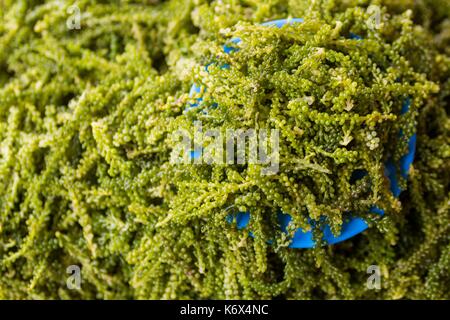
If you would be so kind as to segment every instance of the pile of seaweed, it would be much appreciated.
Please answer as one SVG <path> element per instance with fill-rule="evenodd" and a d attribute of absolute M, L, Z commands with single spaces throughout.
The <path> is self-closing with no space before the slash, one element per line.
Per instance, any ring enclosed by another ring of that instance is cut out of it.
<path fill-rule="evenodd" d="M 448 114 L 450 87 L 450 4 L 447 0 L 345 1 L 320 0 L 236 1 L 171 0 L 167 1 L 4 1 L 0 5 L 0 298 L 103 299 L 269 299 L 274 298 L 297 299 L 449 299 L 450 243 L 449 239 L 450 125 Z M 278 129 L 280 134 L 279 170 L 271 175 L 262 174 L 262 165 L 217 163 L 185 164 L 171 161 L 176 142 L 172 134 L 181 128 L 191 130 L 198 121 L 206 129 Z M 321 227 L 313 230 L 317 245 L 312 249 L 289 249 L 290 237 L 297 228 L 310 229 L 311 222 L 326 223 L 337 236 L 348 211 L 365 218 L 371 226 L 366 232 L 332 247 L 321 241 Z M 398 199 L 392 195 L 384 167 L 389 158 L 397 162 L 408 150 L 408 140 L 416 132 L 418 149 L 407 179 L 399 179 L 404 191 Z M 305 22 L 278 28 L 261 27 L 262 22 L 300 16 Z M 67 287 L 69 265 L 81 267 L 81 288 Z M 251 212 L 249 227 L 241 230 L 228 217 L 242 211 Z M 374 265 L 381 271 L 381 289 L 367 286 L 368 268 Z M 277 222 L 278 211 L 292 215 L 288 233 L 282 232 Z M 193 83 L 202 87 L 200 95 L 188 95 Z M 384 216 L 368 213 L 374 204 L 385 212 Z M 365 171 L 361 179 L 351 179 L 355 171 Z M 401 109 L 406 99 L 411 103 L 407 114 Z M 223 45 L 235 46 L 226 54 Z"/>

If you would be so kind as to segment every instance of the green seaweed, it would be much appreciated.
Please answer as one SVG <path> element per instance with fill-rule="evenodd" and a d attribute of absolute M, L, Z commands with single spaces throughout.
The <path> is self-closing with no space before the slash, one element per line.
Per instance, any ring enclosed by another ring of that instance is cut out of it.
<path fill-rule="evenodd" d="M 233 299 L 450 299 L 449 228 L 450 128 L 447 112 L 450 92 L 449 1 L 355 1 L 294 1 L 76 1 L 81 14 L 80 29 L 67 29 L 69 1 L 14 1 L 2 0 L 0 10 L 0 298 L 5 299 Z M 267 128 L 280 130 L 280 171 L 274 175 L 262 175 L 260 165 L 188 165 L 170 163 L 175 142 L 171 134 L 181 128 L 192 129 L 195 120 L 201 120 L 205 129 Z M 362 234 L 332 247 L 320 243 L 321 232 L 314 232 L 319 244 L 313 249 L 289 249 L 289 236 L 279 230 L 275 216 L 279 210 L 292 215 L 291 234 L 297 227 L 308 228 L 307 218 L 324 217 L 337 235 L 347 210 L 367 218 L 371 227 Z M 383 165 L 391 157 L 397 160 L 407 152 L 408 138 L 417 131 L 417 155 L 399 200 L 391 196 Z M 230 212 L 251 211 L 250 227 L 254 236 L 226 221 Z M 278 29 L 259 26 L 262 21 L 301 16 L 306 22 Z M 80 265 L 82 274 L 81 290 L 71 290 L 66 285 L 69 265 Z M 367 288 L 368 266 L 377 264 L 382 271 L 381 290 Z M 369 4 L 381 6 L 382 26 L 375 30 L 367 25 Z M 197 97 L 187 95 L 193 82 L 205 87 L 200 107 L 185 110 Z M 225 55 L 223 45 L 240 36 L 239 50 Z M 369 175 L 354 184 L 350 180 L 353 171 L 364 168 Z M 372 204 L 386 210 L 383 217 L 366 213 Z M 413 101 L 409 113 L 401 115 L 402 101 L 408 97 Z M 364 40 L 351 39 L 350 34 L 360 35 Z"/>

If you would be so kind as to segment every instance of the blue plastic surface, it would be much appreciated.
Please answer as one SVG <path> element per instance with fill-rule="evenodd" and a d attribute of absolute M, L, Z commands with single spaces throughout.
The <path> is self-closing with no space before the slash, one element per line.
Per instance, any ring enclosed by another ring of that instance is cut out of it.
<path fill-rule="evenodd" d="M 334 236 L 329 226 L 325 226 L 323 232 L 323 239 L 329 244 L 335 244 L 348 239 L 364 231 L 368 228 L 368 224 L 362 218 L 349 215 L 341 227 L 341 232 L 339 236 Z M 315 246 L 313 239 L 312 231 L 303 231 L 300 227 L 295 233 L 291 241 L 290 248 L 311 248 Z M 409 152 L 400 159 L 400 170 L 403 177 L 407 178 L 409 170 L 414 158 L 416 147 L 416 133 L 409 139 Z M 388 160 L 385 166 L 385 175 L 389 178 L 392 192 L 395 197 L 399 197 L 401 190 L 398 182 L 395 164 Z M 237 229 L 243 229 L 247 227 L 250 221 L 250 212 L 238 212 L 240 213 L 228 216 L 227 221 L 231 223 L 236 220 Z M 261 24 L 264 26 L 272 26 L 281 27 L 287 23 L 299 23 L 304 21 L 300 17 L 293 19 L 284 19 L 271 21 Z M 291 216 L 280 212 L 278 215 L 278 219 L 281 229 L 286 232 L 288 226 L 291 220 Z M 403 103 L 402 108 L 402 114 L 408 112 L 411 102 L 408 97 Z M 201 91 L 201 87 L 195 84 L 191 87 L 190 96 Z M 372 207 L 370 212 L 375 213 L 380 215 L 384 215 L 384 211 L 376 207 Z M 238 50 L 230 46 L 224 46 L 224 53 L 230 53 Z M 189 105 L 188 109 L 199 106 L 202 100 L 198 98 L 197 103 Z M 350 38 L 356 40 L 363 40 L 360 36 L 351 33 Z M 356 179 L 360 178 L 366 174 L 362 171 L 357 173 Z M 237 44 L 242 40 L 235 38 L 230 42 Z M 222 68 L 227 68 L 230 66 L 226 65 Z"/>

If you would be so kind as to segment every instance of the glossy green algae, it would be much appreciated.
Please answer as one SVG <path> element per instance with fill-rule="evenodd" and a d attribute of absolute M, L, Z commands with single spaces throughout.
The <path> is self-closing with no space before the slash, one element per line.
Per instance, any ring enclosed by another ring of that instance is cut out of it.
<path fill-rule="evenodd" d="M 67 30 L 67 6 L 59 7 L 56 2 L 3 1 L 0 22 L 0 242 L 0 297 L 5 298 L 393 298 L 448 298 L 449 132 L 448 116 L 449 68 L 446 1 L 385 1 L 383 27 L 373 30 L 367 27 L 367 2 L 345 1 L 204 2 L 194 1 L 98 3 L 80 0 L 81 30 Z M 281 162 L 279 175 L 262 177 L 259 166 L 199 166 L 171 165 L 169 159 L 173 145 L 171 133 L 180 128 L 192 128 L 192 119 L 200 119 L 206 128 L 268 127 L 281 130 Z M 275 223 L 277 209 L 293 214 L 296 227 L 305 226 L 307 217 L 314 218 L 324 214 L 337 233 L 345 211 L 364 212 L 374 203 L 386 210 L 385 218 L 370 217 L 373 227 L 364 234 L 339 245 L 306 250 L 286 249 L 288 240 Z M 394 134 L 402 129 L 406 137 L 418 128 L 418 153 L 400 202 L 392 197 L 383 174 L 383 164 L 390 153 L 399 158 L 405 151 L 407 141 Z M 204 105 L 219 104 L 205 115 L 197 110 L 183 114 L 186 104 L 193 101 L 186 95 L 192 82 L 200 82 L 207 88 Z M 225 217 L 234 210 L 251 210 L 254 239 L 226 222 Z M 306 18 L 304 24 L 279 30 L 267 29 L 254 24 L 288 16 Z M 66 267 L 74 264 L 82 266 L 82 290 L 68 290 Z M 382 290 L 371 290 L 366 287 L 367 267 L 376 264 L 382 271 Z M 222 45 L 235 35 L 243 39 L 239 52 L 223 55 Z M 408 116 L 400 118 L 401 100 L 408 95 L 414 103 Z M 368 177 L 353 184 L 348 181 L 352 172 L 362 167 L 369 172 Z M 202 67 L 212 61 L 231 64 L 230 70 L 212 67 L 207 75 Z M 364 42 L 348 39 L 350 33 L 362 35 Z"/>

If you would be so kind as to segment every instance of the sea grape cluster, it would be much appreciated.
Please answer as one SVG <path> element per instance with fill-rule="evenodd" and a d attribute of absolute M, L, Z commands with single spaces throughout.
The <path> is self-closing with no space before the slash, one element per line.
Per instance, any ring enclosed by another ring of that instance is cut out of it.
<path fill-rule="evenodd" d="M 105 299 L 231 299 L 321 299 L 325 298 L 448 299 L 450 284 L 449 200 L 450 127 L 447 113 L 450 92 L 449 1 L 394 1 L 318 0 L 236 1 L 171 0 L 167 1 L 8 1 L 0 1 L 0 298 Z M 174 164 L 170 159 L 177 142 L 172 134 L 179 129 L 191 130 L 199 120 L 205 129 L 277 129 L 280 133 L 280 168 L 275 175 L 263 175 L 259 164 Z M 314 228 L 315 249 L 289 249 L 290 236 L 298 229 L 327 223 L 337 235 L 349 212 L 365 218 L 372 227 L 361 235 L 332 247 L 321 243 L 321 228 Z M 417 155 L 407 179 L 399 181 L 404 191 L 398 200 L 392 195 L 384 170 L 389 158 L 395 163 L 408 151 L 408 139 L 417 133 Z M 73 290 L 67 286 L 68 266 L 81 267 L 81 288 Z M 300 16 L 305 22 L 275 28 L 260 25 L 264 21 Z M 241 211 L 252 212 L 248 229 L 240 229 L 227 218 Z M 381 289 L 367 287 L 368 267 L 375 265 L 381 270 Z M 287 234 L 281 230 L 276 217 L 279 211 L 293 216 Z M 374 26 L 369 8 L 379 8 L 378 25 Z M 195 83 L 202 87 L 201 94 L 189 95 L 189 88 Z M 373 205 L 386 211 L 383 217 L 368 212 Z M 79 19 L 79 28 L 71 28 L 68 19 Z M 406 100 L 410 103 L 407 112 L 402 109 Z M 224 45 L 235 48 L 226 54 Z"/>

